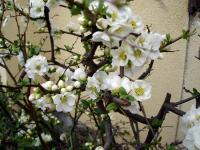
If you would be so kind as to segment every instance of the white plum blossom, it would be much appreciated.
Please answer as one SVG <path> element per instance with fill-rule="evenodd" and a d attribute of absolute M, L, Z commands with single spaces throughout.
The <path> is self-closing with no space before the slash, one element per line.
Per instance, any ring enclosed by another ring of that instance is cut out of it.
<path fill-rule="evenodd" d="M 130 53 L 132 50 L 131 46 L 127 43 L 125 42 L 123 42 L 121 47 L 119 49 L 115 50 L 115 49 L 111 51 L 111 53 L 113 57 L 112 62 L 112 66 L 126 66 L 130 57 L 131 54 Z"/>
<path fill-rule="evenodd" d="M 42 0 L 29 0 L 30 12 L 30 16 L 33 18 L 43 17 L 44 16 L 44 12 L 45 2 Z"/>
<path fill-rule="evenodd" d="M 87 90 L 91 99 L 96 99 L 98 96 L 98 92 L 99 94 L 100 90 L 103 90 L 108 89 L 108 86 L 106 78 L 107 80 L 108 76 L 106 73 L 107 72 L 101 71 L 97 71 L 93 76 L 88 78 L 88 81 L 86 87 Z"/>
<path fill-rule="evenodd" d="M 119 89 L 121 86 L 121 82 L 122 80 L 120 76 L 114 75 L 110 74 L 112 75 L 107 76 L 109 77 L 104 80 L 106 80 L 106 84 L 107 88 L 108 89 L 112 91 L 114 90 L 114 91 Z"/>
<path fill-rule="evenodd" d="M 141 70 L 143 66 L 135 66 L 131 60 L 130 59 L 124 69 L 125 70 L 125 74 L 126 76 L 131 77 L 137 73 Z"/>
<path fill-rule="evenodd" d="M 90 98 L 92 99 L 96 99 L 97 98 L 100 91 L 99 81 L 94 77 L 88 77 L 87 82 L 86 90 L 88 93 Z"/>
<path fill-rule="evenodd" d="M 143 66 L 147 60 L 147 55 L 148 57 L 147 52 L 140 48 L 135 48 L 133 49 L 132 49 L 131 53 L 131 57 L 130 58 L 132 62 L 135 66 Z"/>
<path fill-rule="evenodd" d="M 185 115 L 181 117 L 182 125 L 182 130 L 185 134 L 188 130 L 189 129 L 196 125 L 200 125 L 200 108 L 195 108 L 195 106 L 192 106 L 190 110 L 188 112 L 187 111 Z"/>
<path fill-rule="evenodd" d="M 128 94 L 130 92 L 132 87 L 131 88 L 132 82 L 133 81 L 130 81 L 127 77 L 123 77 L 121 81 L 121 87 L 123 87 L 126 91 Z"/>
<path fill-rule="evenodd" d="M 69 85 L 73 84 L 72 78 L 73 74 L 73 72 L 69 69 L 64 69 L 60 67 L 59 66 L 56 70 L 56 73 L 60 76 L 62 76 L 62 78 L 65 82 L 65 83 Z"/>
<path fill-rule="evenodd" d="M 107 89 L 106 83 L 107 84 L 105 79 L 108 77 L 107 73 L 103 71 L 96 71 L 98 72 L 94 73 L 93 77 L 98 81 L 99 86 L 101 90 L 103 90 Z"/>
<path fill-rule="evenodd" d="M 166 37 L 166 35 L 162 35 L 157 33 L 154 33 L 150 32 L 152 33 L 143 32 L 142 35 L 144 39 L 144 48 L 146 48 L 149 52 L 148 56 L 149 58 L 154 60 L 158 58 L 159 58 L 160 54 L 160 48 L 161 44 Z"/>
<path fill-rule="evenodd" d="M 195 125 L 197 126 L 194 126 L 187 131 L 185 138 L 183 141 L 183 146 L 184 146 L 189 150 L 200 150 L 200 125 Z"/>
<path fill-rule="evenodd" d="M 39 108 L 44 111 L 53 110 L 55 109 L 55 105 L 53 103 L 52 98 L 48 95 L 46 95 L 42 97 L 35 101 L 33 101 L 33 102 L 37 108 Z"/>
<path fill-rule="evenodd" d="M 129 7 L 125 6 L 118 8 L 116 6 L 109 2 L 104 1 L 104 6 L 108 9 L 106 9 L 108 16 L 107 14 L 106 19 L 104 18 L 100 18 L 97 22 L 97 26 L 99 29 L 103 29 L 106 31 L 98 31 L 93 34 L 93 36 L 92 40 L 98 42 L 102 42 L 105 46 L 110 47 L 120 46 L 119 45 L 119 41 L 126 37 L 127 36 L 131 33 L 138 33 L 143 30 L 143 25 L 140 18 L 133 14 L 131 9 Z M 93 11 L 94 11 L 98 8 L 99 2 L 100 1 L 94 1 L 90 4 L 89 9 Z M 108 27 L 108 31 L 107 29 Z"/>
<path fill-rule="evenodd" d="M 52 97 L 53 99 L 53 101 L 56 106 L 56 111 L 61 112 L 66 112 L 64 113 L 71 112 L 73 109 L 73 107 L 75 103 L 76 97 L 74 94 L 66 92 L 67 93 L 62 94 L 58 94 Z"/>
<path fill-rule="evenodd" d="M 129 35 L 129 32 L 130 34 L 132 30 L 129 29 L 131 28 L 129 28 L 125 25 L 120 23 L 118 24 L 114 24 L 114 25 L 110 27 L 108 31 L 110 35 L 117 37 L 121 39 L 122 39 L 127 36 Z"/>
<path fill-rule="evenodd" d="M 150 84 L 145 82 L 146 81 L 140 80 L 136 80 L 136 81 L 132 83 L 132 88 L 131 95 L 138 101 L 142 101 L 147 100 L 151 98 L 151 86 Z"/>
<path fill-rule="evenodd" d="M 35 79 L 35 75 L 38 75 L 43 76 L 47 73 L 48 69 L 48 63 L 46 57 L 39 55 L 38 56 L 34 56 L 28 59 L 25 65 L 25 70 L 27 74 L 28 77 L 32 79 Z"/>
<path fill-rule="evenodd" d="M 72 79 L 74 79 L 78 81 L 80 81 L 85 80 L 87 75 L 86 74 L 85 70 L 82 68 L 78 68 L 78 70 L 77 68 L 72 76 Z"/>
<path fill-rule="evenodd" d="M 101 42 L 108 47 L 111 47 L 111 37 L 105 32 L 98 31 L 94 33 L 92 39 L 92 41 L 99 42 Z"/>

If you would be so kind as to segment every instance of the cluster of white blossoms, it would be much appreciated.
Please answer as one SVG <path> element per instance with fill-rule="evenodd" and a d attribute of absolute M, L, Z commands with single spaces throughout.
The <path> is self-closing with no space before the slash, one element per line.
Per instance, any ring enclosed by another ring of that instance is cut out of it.
<path fill-rule="evenodd" d="M 38 56 L 34 56 L 27 60 L 26 64 L 25 65 L 25 70 L 27 74 L 28 77 L 32 79 L 35 79 L 35 76 L 38 75 L 43 76 L 47 73 L 48 69 L 48 63 L 46 57 L 39 55 Z"/>
<path fill-rule="evenodd" d="M 63 79 L 59 79 L 56 83 L 52 81 L 48 81 L 42 84 L 41 83 L 41 88 L 39 87 L 33 89 L 32 93 L 29 97 L 29 100 L 33 102 L 37 108 L 39 108 L 44 111 L 52 111 L 56 110 L 58 112 L 70 112 L 73 110 L 73 106 L 75 105 L 76 96 L 73 92 L 73 88 L 74 89 L 80 88 L 82 83 L 86 80 L 86 74 L 84 70 L 85 69 L 80 68 L 76 69 L 73 73 L 71 70 L 58 67 L 55 72 Z"/>
<path fill-rule="evenodd" d="M 147 100 L 151 98 L 151 85 L 142 80 L 131 81 L 126 77 L 120 78 L 122 77 L 110 74 L 105 73 L 107 72 L 101 71 L 97 71 L 92 77 L 88 77 L 88 81 L 86 86 L 86 90 L 89 94 L 89 97 L 92 99 L 96 99 L 98 98 L 101 91 L 102 90 L 107 90 L 112 92 L 113 93 L 118 93 L 120 89 L 120 88 L 124 88 L 127 94 L 133 96 L 134 100 L 132 101 L 131 102 L 131 106 L 125 107 L 123 108 L 126 109 L 133 113 L 138 113 L 138 109 L 139 109 L 138 105 L 138 101 L 143 101 Z"/>
<path fill-rule="evenodd" d="M 189 150 L 200 150 L 200 108 L 197 108 L 197 109 L 193 106 L 190 111 L 189 111 L 182 117 L 183 131 L 185 134 L 185 139 L 183 141 L 183 145 Z"/>
<path fill-rule="evenodd" d="M 48 8 L 52 8 L 58 5 L 59 5 L 62 0 L 48 0 L 45 4 L 44 0 L 29 0 L 30 11 L 30 15 L 33 19 L 34 18 L 44 17 L 44 7 L 47 6 Z"/>
<path fill-rule="evenodd" d="M 113 58 L 112 62 L 112 66 L 115 67 L 122 66 L 126 68 L 127 75 L 130 76 L 138 69 L 142 67 L 147 62 L 150 60 L 154 60 L 158 58 L 162 57 L 159 49 L 166 36 L 156 33 L 146 31 L 140 17 L 136 16 L 132 11 L 127 5 L 123 5 L 119 7 L 117 7 L 112 3 L 108 1 L 104 1 L 104 5 L 106 9 L 106 16 L 98 19 L 96 25 L 100 31 L 94 32 L 92 40 L 96 42 L 102 42 L 106 47 L 110 48 L 111 54 Z M 94 14 L 99 6 L 99 1 L 95 0 L 90 4 L 89 8 Z"/>

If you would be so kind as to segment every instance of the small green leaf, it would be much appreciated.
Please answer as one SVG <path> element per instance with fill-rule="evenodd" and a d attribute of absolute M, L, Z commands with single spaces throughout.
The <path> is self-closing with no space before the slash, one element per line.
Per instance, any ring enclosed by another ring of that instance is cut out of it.
<path fill-rule="evenodd" d="M 81 100 L 82 103 L 84 107 L 88 108 L 90 105 L 89 101 L 85 100 Z"/>
<path fill-rule="evenodd" d="M 20 85 L 23 86 L 29 85 L 29 79 L 24 79 L 20 81 Z"/>
<path fill-rule="evenodd" d="M 70 8 L 71 14 L 72 16 L 81 14 L 81 8 L 77 5 L 73 5 L 71 9 Z"/>
<path fill-rule="evenodd" d="M 120 98 L 122 96 L 128 95 L 126 91 L 122 86 L 120 89 L 119 87 L 119 94 Z"/>
<path fill-rule="evenodd" d="M 167 146 L 166 150 L 176 150 L 175 146 L 171 145 L 167 145 Z"/>
<path fill-rule="evenodd" d="M 106 108 L 107 111 L 112 111 L 113 110 L 114 111 L 118 109 L 118 105 L 116 103 L 112 102 L 113 103 L 108 104 Z"/>
<path fill-rule="evenodd" d="M 163 120 L 155 119 L 153 119 L 153 121 L 151 123 L 152 126 L 161 126 L 163 122 Z"/>
<path fill-rule="evenodd" d="M 196 88 L 193 88 L 193 94 L 194 96 L 200 94 Z"/>

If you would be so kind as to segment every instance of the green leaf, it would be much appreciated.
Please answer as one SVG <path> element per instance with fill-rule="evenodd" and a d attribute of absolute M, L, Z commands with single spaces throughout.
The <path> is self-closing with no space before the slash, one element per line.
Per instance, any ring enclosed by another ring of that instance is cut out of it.
<path fill-rule="evenodd" d="M 129 101 L 134 101 L 135 99 L 133 96 L 129 95 L 127 95 L 126 99 Z"/>
<path fill-rule="evenodd" d="M 196 88 L 193 88 L 193 94 L 194 96 L 200 94 Z"/>
<path fill-rule="evenodd" d="M 122 86 L 120 89 L 119 87 L 119 94 L 120 98 L 122 96 L 128 95 L 126 91 Z"/>
<path fill-rule="evenodd" d="M 71 14 L 72 16 L 81 14 L 81 8 L 77 5 L 73 5 L 71 9 L 70 8 Z"/>
<path fill-rule="evenodd" d="M 42 49 L 38 46 L 34 45 L 30 45 L 29 50 L 28 48 L 28 53 L 29 57 L 31 57 L 35 55 L 38 55 L 41 50 Z"/>
<path fill-rule="evenodd" d="M 20 81 L 20 85 L 23 86 L 29 85 L 29 79 L 24 79 Z"/>
<path fill-rule="evenodd" d="M 176 150 L 175 146 L 171 145 L 167 145 L 167 146 L 166 150 Z"/>
<path fill-rule="evenodd" d="M 186 40 L 190 37 L 196 34 L 196 29 L 194 29 L 194 30 L 190 32 L 189 30 L 184 30 L 183 28 L 182 33 L 182 35 L 183 39 L 187 39 Z"/>
<path fill-rule="evenodd" d="M 84 107 L 88 108 L 90 105 L 89 101 L 85 100 L 81 100 L 81 104 L 82 103 Z"/>
<path fill-rule="evenodd" d="M 153 119 L 153 121 L 151 123 L 152 126 L 161 126 L 163 122 L 163 120 L 155 119 Z"/>
<path fill-rule="evenodd" d="M 112 111 L 113 110 L 114 111 L 118 109 L 118 105 L 116 103 L 112 102 L 113 103 L 108 104 L 106 108 L 107 111 Z"/>
<path fill-rule="evenodd" d="M 84 0 L 83 3 L 84 7 L 87 8 L 88 8 L 90 3 L 91 3 L 91 0 Z"/>

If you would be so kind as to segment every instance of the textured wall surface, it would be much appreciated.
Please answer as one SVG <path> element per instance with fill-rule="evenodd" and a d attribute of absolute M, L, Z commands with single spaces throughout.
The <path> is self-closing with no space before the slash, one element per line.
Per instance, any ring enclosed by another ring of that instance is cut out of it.
<path fill-rule="evenodd" d="M 197 61 L 194 57 L 196 55 L 198 48 L 198 38 L 194 37 L 189 42 L 189 51 L 187 51 L 187 41 L 182 40 L 175 44 L 171 46 L 171 50 L 180 50 L 174 53 L 164 53 L 164 59 L 156 61 L 156 62 L 151 75 L 147 80 L 152 84 L 153 88 L 153 96 L 151 100 L 145 102 L 145 106 L 147 113 L 150 117 L 157 113 L 164 99 L 167 92 L 172 93 L 172 100 L 178 100 L 183 97 L 182 92 L 183 82 L 185 86 L 198 88 L 200 86 L 196 81 L 200 78 L 199 74 L 199 70 L 196 69 L 199 65 Z M 188 4 L 188 0 L 133 0 L 132 5 L 133 10 L 137 15 L 141 16 L 145 24 L 153 26 L 150 28 L 154 32 L 158 32 L 163 34 L 170 33 L 172 37 L 176 37 L 180 35 L 182 30 L 188 28 L 188 21 L 189 23 L 187 8 Z M 163 137 L 164 141 L 169 142 L 174 141 L 176 133 L 177 117 L 172 114 L 167 116 L 164 126 L 166 126 L 163 130 Z M 54 14 L 59 12 L 62 15 L 59 17 L 55 17 L 54 21 L 59 28 L 65 29 L 68 22 L 75 19 L 71 19 L 70 14 L 63 9 L 58 8 L 52 12 Z M 61 45 L 65 44 L 70 45 L 74 42 L 75 38 L 69 38 L 69 36 L 64 36 L 56 42 L 56 45 Z M 13 37 L 13 33 L 15 33 L 16 29 L 14 24 L 9 23 L 9 32 L 7 32 L 7 36 Z M 82 46 L 78 44 L 75 48 L 77 52 L 82 52 Z M 30 35 L 29 36 L 33 41 L 37 41 L 36 35 Z M 59 58 L 63 59 L 63 62 L 67 57 L 67 55 L 60 55 Z M 13 67 L 13 71 L 17 70 L 13 65 L 13 61 L 9 62 L 11 67 Z M 170 133 L 168 132 L 168 128 L 172 128 Z M 119 118 L 118 113 L 115 117 Z M 195 75 L 194 78 L 191 73 Z M 184 95 L 185 98 L 187 95 Z M 188 69 L 185 71 L 184 69 Z"/>
<path fill-rule="evenodd" d="M 185 64 L 185 69 L 183 87 L 185 87 L 187 89 L 192 90 L 193 88 L 200 89 L 200 72 L 199 68 L 200 64 L 200 60 L 199 60 L 194 57 L 199 57 L 200 43 L 200 38 L 198 35 L 200 32 L 200 19 L 199 17 L 200 13 L 198 13 L 195 15 L 190 17 L 190 24 L 189 28 L 192 30 L 196 29 L 197 34 L 191 37 L 189 41 L 188 40 L 187 48 Z M 194 103 L 196 101 L 193 101 L 188 104 L 185 104 L 180 107 L 185 111 L 189 110 Z M 190 97 L 190 94 L 183 92 L 182 94 L 182 98 L 185 98 Z M 177 132 L 179 133 L 178 136 L 179 137 L 181 136 L 181 132 Z"/>

